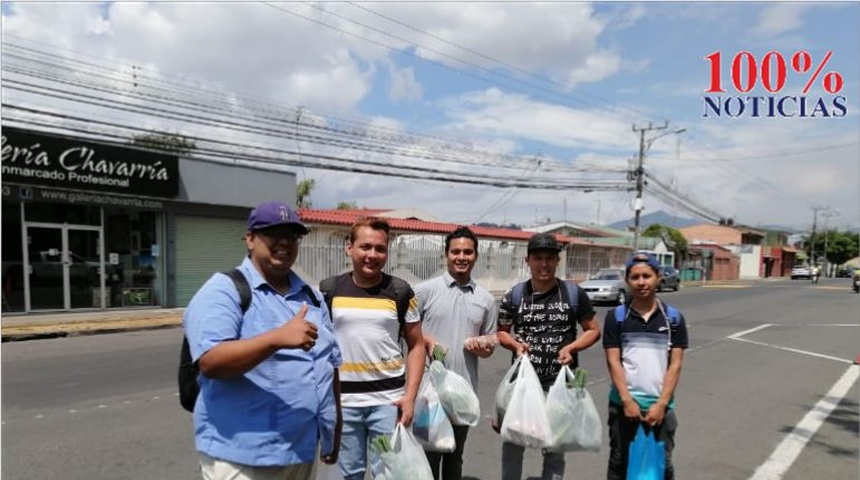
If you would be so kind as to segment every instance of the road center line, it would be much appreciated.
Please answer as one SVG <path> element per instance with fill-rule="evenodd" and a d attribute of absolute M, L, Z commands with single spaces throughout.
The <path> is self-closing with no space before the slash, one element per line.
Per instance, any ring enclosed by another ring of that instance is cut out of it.
<path fill-rule="evenodd" d="M 825 396 L 820 400 L 816 404 L 781 442 L 766 461 L 758 467 L 749 480 L 778 480 L 782 478 L 826 419 L 848 392 L 860 375 L 860 365 L 851 365 Z"/>
<path fill-rule="evenodd" d="M 790 352 L 797 353 L 835 361 L 848 364 L 852 364 L 855 363 L 851 360 L 831 356 L 809 351 L 801 350 L 783 346 L 772 344 L 741 338 L 728 337 L 733 340 L 772 348 Z"/>

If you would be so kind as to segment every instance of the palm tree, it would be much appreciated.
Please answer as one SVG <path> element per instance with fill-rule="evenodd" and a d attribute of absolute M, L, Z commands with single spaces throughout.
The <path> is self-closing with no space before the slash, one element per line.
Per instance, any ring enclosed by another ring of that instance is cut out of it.
<path fill-rule="evenodd" d="M 305 179 L 298 182 L 296 189 L 296 203 L 298 208 L 312 208 L 312 203 L 310 197 L 312 191 L 315 186 L 315 179 Z"/>

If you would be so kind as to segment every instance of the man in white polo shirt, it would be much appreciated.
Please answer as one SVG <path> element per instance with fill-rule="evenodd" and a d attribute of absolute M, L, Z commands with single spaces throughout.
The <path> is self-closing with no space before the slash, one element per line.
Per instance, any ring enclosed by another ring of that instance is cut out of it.
<path fill-rule="evenodd" d="M 477 359 L 489 357 L 494 352 L 498 313 L 493 296 L 484 288 L 477 285 L 471 277 L 478 255 L 478 237 L 467 227 L 460 227 L 445 238 L 445 248 L 447 271 L 439 276 L 419 284 L 415 289 L 419 304 L 419 312 L 422 319 L 422 329 L 428 352 L 432 352 L 434 344 L 438 344 L 447 350 L 444 363 L 447 368 L 470 381 L 473 390 L 477 390 L 478 376 Z M 454 426 L 456 445 L 454 452 L 448 453 L 426 452 L 435 479 L 454 480 L 461 480 L 464 448 L 469 426 Z M 479 336 L 488 336 L 479 340 Z"/>

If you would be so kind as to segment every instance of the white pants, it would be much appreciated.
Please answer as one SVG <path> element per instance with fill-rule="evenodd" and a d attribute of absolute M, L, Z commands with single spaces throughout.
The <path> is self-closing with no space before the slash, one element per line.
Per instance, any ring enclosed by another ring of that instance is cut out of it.
<path fill-rule="evenodd" d="M 238 464 L 213 458 L 200 452 L 200 462 L 203 480 L 315 480 L 315 463 L 300 464 L 283 467 L 256 467 Z"/>

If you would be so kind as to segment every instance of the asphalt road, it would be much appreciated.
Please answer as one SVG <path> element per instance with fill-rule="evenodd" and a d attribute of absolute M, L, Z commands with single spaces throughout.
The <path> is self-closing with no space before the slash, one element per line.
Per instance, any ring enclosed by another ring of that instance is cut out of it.
<path fill-rule="evenodd" d="M 678 307 L 688 319 L 691 341 L 676 398 L 679 427 L 675 457 L 678 479 L 710 480 L 783 478 L 788 479 L 852 479 L 858 476 L 858 403 L 857 366 L 851 366 L 860 353 L 860 295 L 851 294 L 847 279 L 825 280 L 817 287 L 803 281 L 762 281 L 746 285 L 690 288 L 661 297 Z M 2 344 L 2 477 L 7 480 L 198 479 L 189 415 L 181 409 L 176 396 L 175 373 L 182 331 L 175 329 Z M 487 419 L 469 433 L 464 471 L 468 478 L 486 480 L 500 478 L 501 439 L 488 424 L 496 388 L 510 363 L 509 353 L 500 351 L 481 363 L 480 400 Z M 581 355 L 580 364 L 589 371 L 591 391 L 605 420 L 608 386 L 602 349 L 595 347 Z M 568 454 L 567 479 L 605 479 L 606 440 L 602 452 Z M 525 474 L 536 478 L 540 473 L 540 453 L 531 451 L 526 454 Z M 601 319 L 607 308 L 597 309 Z"/>

